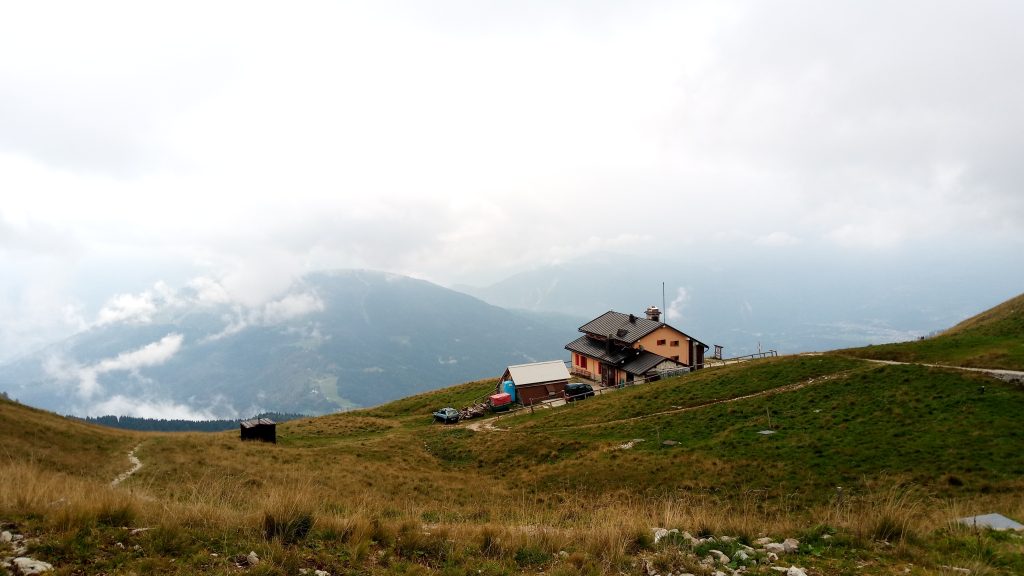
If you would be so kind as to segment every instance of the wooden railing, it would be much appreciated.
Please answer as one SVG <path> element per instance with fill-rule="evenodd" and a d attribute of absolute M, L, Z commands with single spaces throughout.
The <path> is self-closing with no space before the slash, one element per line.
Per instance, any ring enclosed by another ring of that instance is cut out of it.
<path fill-rule="evenodd" d="M 707 358 L 702 366 L 703 367 L 723 366 L 728 364 L 746 361 L 761 358 L 775 357 L 779 355 L 776 350 L 768 350 L 760 352 L 726 359 L 717 359 Z"/>

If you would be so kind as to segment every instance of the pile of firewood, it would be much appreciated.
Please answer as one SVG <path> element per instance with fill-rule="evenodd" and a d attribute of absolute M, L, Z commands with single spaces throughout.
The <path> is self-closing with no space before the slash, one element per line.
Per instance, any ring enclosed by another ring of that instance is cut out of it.
<path fill-rule="evenodd" d="M 460 415 L 460 420 L 466 420 L 485 415 L 489 406 L 485 403 L 477 403 L 464 408 L 459 411 Z"/>

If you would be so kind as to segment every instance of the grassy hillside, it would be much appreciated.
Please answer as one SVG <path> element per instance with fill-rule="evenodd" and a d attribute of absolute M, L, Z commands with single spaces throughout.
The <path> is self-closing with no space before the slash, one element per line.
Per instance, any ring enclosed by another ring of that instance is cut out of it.
<path fill-rule="evenodd" d="M 848 350 L 843 352 L 859 357 L 909 362 L 921 362 L 981 368 L 995 368 L 1015 370 L 1024 370 L 1024 293 L 963 322 L 937 336 L 914 342 L 880 345 Z"/>
<path fill-rule="evenodd" d="M 1024 389 L 977 374 L 912 366 L 886 366 L 835 355 L 778 358 L 719 368 L 606 394 L 573 405 L 492 419 L 484 429 L 431 424 L 430 411 L 444 405 L 461 405 L 492 390 L 494 381 L 473 382 L 404 399 L 372 409 L 282 423 L 277 445 L 238 442 L 236 434 L 136 434 L 104 430 L 12 404 L 0 404 L 0 430 L 4 442 L 22 445 L 0 472 L 0 498 L 0 523 L 37 539 L 30 553 L 58 566 L 58 573 L 161 574 L 295 574 L 301 568 L 340 574 L 647 574 L 646 565 L 660 573 L 711 573 L 700 561 L 713 546 L 731 555 L 760 536 L 800 538 L 801 550 L 778 561 L 805 567 L 812 574 L 942 574 L 947 564 L 987 574 L 1016 574 L 1024 571 L 1022 539 L 956 527 L 952 517 L 996 511 L 1024 520 L 1024 472 L 1018 452 L 1024 440 L 1017 418 L 1024 412 Z M 736 536 L 739 541 L 687 544 L 676 537 L 654 544 L 653 527 L 677 528 L 698 535 Z M 120 487 L 110 488 L 109 479 L 128 466 L 124 452 L 138 443 L 143 468 Z M 732 561 L 732 569 L 747 564 L 747 574 L 776 574 L 769 564 Z M 255 566 L 238 568 L 238 557 L 253 550 L 263 560 Z M 61 447 L 48 458 L 21 459 L 55 443 Z M 123 527 L 150 528 L 133 534 Z"/>
<path fill-rule="evenodd" d="M 0 467 L 14 463 L 31 463 L 47 470 L 58 471 L 88 479 L 110 480 L 128 466 L 127 454 L 136 438 L 126 432 L 94 426 L 60 417 L 48 412 L 28 407 L 0 397 Z"/>

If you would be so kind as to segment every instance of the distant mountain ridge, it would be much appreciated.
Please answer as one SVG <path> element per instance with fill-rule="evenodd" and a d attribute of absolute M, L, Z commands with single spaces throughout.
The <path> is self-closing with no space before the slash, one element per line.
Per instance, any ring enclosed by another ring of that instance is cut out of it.
<path fill-rule="evenodd" d="M 592 318 L 608 310 L 639 314 L 649 305 L 663 306 L 662 282 L 665 286 L 664 302 L 667 322 L 706 343 L 725 345 L 725 356 L 737 356 L 768 348 L 790 353 L 909 340 L 946 328 L 983 308 L 1010 297 L 1005 286 L 1019 285 L 1018 272 L 1007 269 L 1005 281 L 998 289 L 981 287 L 974 280 L 979 273 L 969 261 L 950 266 L 940 262 L 907 263 L 896 257 L 839 262 L 827 254 L 804 255 L 799 261 L 782 252 L 764 251 L 739 260 L 717 261 L 706 256 L 691 262 L 655 257 L 641 257 L 606 253 L 535 268 L 487 286 L 460 288 L 496 306 Z M 802 278 L 797 286 L 791 279 Z"/>
<path fill-rule="evenodd" d="M 268 410 L 316 414 L 376 404 L 463 381 L 499 375 L 507 364 L 563 358 L 563 346 L 576 330 L 574 321 L 559 329 L 556 320 L 542 322 L 425 281 L 379 272 L 347 270 L 308 274 L 277 299 L 254 309 L 223 303 L 207 303 L 185 290 L 141 320 L 111 321 L 0 368 L 0 388 L 26 404 L 78 415 L 111 414 L 174 418 L 234 418 Z"/>

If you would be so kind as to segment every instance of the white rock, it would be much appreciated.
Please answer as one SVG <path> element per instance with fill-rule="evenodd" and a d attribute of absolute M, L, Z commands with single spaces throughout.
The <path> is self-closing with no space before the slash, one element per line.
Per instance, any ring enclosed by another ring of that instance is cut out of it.
<path fill-rule="evenodd" d="M 734 555 L 737 560 L 745 562 L 749 559 L 749 557 L 748 553 L 744 550 L 738 550 Z"/>
<path fill-rule="evenodd" d="M 723 536 L 719 537 L 720 542 L 729 543 L 735 541 L 735 537 L 727 536 Z"/>
<path fill-rule="evenodd" d="M 258 556 L 253 550 L 247 555 L 246 559 L 249 565 L 256 566 L 260 561 Z"/>
<path fill-rule="evenodd" d="M 654 543 L 656 544 L 664 537 L 668 536 L 669 532 L 667 529 L 661 528 L 654 528 Z"/>
<path fill-rule="evenodd" d="M 786 572 L 786 576 L 807 576 L 806 572 L 801 568 L 794 566 L 790 566 Z"/>
<path fill-rule="evenodd" d="M 764 549 L 766 552 L 778 554 L 781 553 L 785 553 L 786 550 L 784 545 L 779 543 L 770 542 L 764 545 Z"/>
<path fill-rule="evenodd" d="M 754 541 L 754 544 L 760 546 L 764 546 L 774 541 L 771 538 L 767 537 L 761 537 Z"/>
<path fill-rule="evenodd" d="M 709 552 L 719 563 L 724 564 L 729 564 L 731 560 L 728 556 L 721 551 L 712 548 Z"/>
<path fill-rule="evenodd" d="M 53 570 L 53 566 L 48 563 L 25 557 L 18 557 L 13 560 L 13 563 L 17 571 L 24 576 L 32 576 L 44 573 Z"/>
<path fill-rule="evenodd" d="M 329 572 L 322 570 L 318 569 L 314 571 L 314 575 L 317 576 L 331 576 Z"/>
<path fill-rule="evenodd" d="M 788 538 L 783 541 L 783 546 L 786 553 L 794 553 L 798 551 L 799 545 L 799 540 L 792 538 Z"/>
<path fill-rule="evenodd" d="M 772 552 L 768 552 L 766 556 L 766 559 L 770 562 L 774 562 L 778 561 L 778 556 L 776 553 Z"/>
<path fill-rule="evenodd" d="M 13 541 L 12 533 L 8 531 L 0 532 L 0 543 L 9 543 Z"/>

